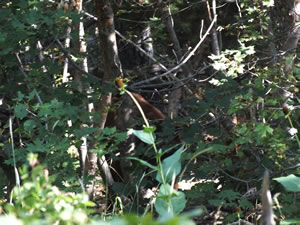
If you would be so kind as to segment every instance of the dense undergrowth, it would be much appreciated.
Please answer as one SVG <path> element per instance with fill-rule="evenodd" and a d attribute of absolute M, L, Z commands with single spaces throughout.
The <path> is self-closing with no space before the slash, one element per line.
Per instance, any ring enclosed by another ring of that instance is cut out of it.
<path fill-rule="evenodd" d="M 274 199 L 273 203 L 277 222 L 281 224 L 299 224 L 300 203 L 299 198 L 300 184 L 299 175 L 300 144 L 298 131 L 300 126 L 299 63 L 297 48 L 299 23 L 295 7 L 298 1 L 221 1 L 179 1 L 167 3 L 159 3 L 152 1 L 122 1 L 112 3 L 116 28 L 126 37 L 118 36 L 117 42 L 123 71 L 123 78 L 112 77 L 111 82 L 103 82 L 108 69 L 99 53 L 104 51 L 98 46 L 96 22 L 92 14 L 96 13 L 94 3 L 90 1 L 83 2 L 83 11 L 77 11 L 76 2 L 5 0 L 0 3 L 0 212 L 0 224 L 183 224 L 242 224 L 246 221 L 252 224 L 259 224 L 262 213 L 260 193 L 264 171 L 268 170 L 272 179 L 270 188 Z M 110 186 L 100 168 L 93 174 L 87 174 L 81 160 L 82 147 L 87 147 L 89 153 L 95 153 L 100 160 L 104 155 L 115 182 Z M 125 129 L 119 129 L 124 117 L 126 107 L 134 111 Z M 138 92 L 150 102 L 136 102 L 130 92 Z M 167 18 L 173 18 L 173 29 L 181 45 L 179 51 Z M 112 92 L 113 100 L 109 107 L 103 105 L 103 97 Z M 150 120 L 152 110 L 165 115 L 162 120 Z M 92 197 L 85 193 L 92 182 L 96 186 Z M 153 33 L 144 41 L 142 37 L 148 25 Z M 142 55 L 140 47 L 149 54 L 152 45 L 152 60 Z M 109 116 L 103 129 L 99 126 L 107 112 Z M 85 35 L 80 36 L 79 22 L 85 27 Z M 82 39 L 87 43 L 87 51 L 82 51 Z M 93 110 L 88 110 L 91 103 L 95 106 Z M 71 46 L 67 46 L 67 40 L 71 41 Z M 217 39 L 220 50 L 216 50 Z"/>

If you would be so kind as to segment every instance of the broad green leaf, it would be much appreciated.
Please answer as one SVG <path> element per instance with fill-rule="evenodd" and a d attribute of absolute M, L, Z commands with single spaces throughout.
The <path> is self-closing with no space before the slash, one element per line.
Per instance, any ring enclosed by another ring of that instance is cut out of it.
<path fill-rule="evenodd" d="M 181 216 L 183 216 L 187 218 L 192 218 L 196 216 L 199 216 L 208 210 L 203 206 L 198 207 L 200 208 L 196 208 L 192 210 L 190 210 L 181 214 Z"/>
<path fill-rule="evenodd" d="M 111 135 L 115 133 L 116 132 L 116 128 L 115 127 L 109 128 L 111 127 L 106 127 L 100 131 L 103 133 L 101 134 L 106 135 Z"/>
<path fill-rule="evenodd" d="M 37 17 L 37 13 L 35 11 L 31 11 L 27 13 L 26 17 L 27 23 L 31 25 L 36 24 Z"/>
<path fill-rule="evenodd" d="M 0 53 L 0 55 L 5 55 L 11 53 L 13 50 L 13 48 L 9 47 L 5 47 L 7 48 L 1 48 Z"/>
<path fill-rule="evenodd" d="M 230 189 L 228 190 L 222 190 L 218 195 L 219 198 L 221 199 L 225 199 L 230 201 L 234 201 L 234 200 L 238 199 L 240 194 L 239 193 L 234 191 Z"/>
<path fill-rule="evenodd" d="M 258 135 L 262 137 L 266 137 L 268 135 L 266 134 L 271 134 L 273 133 L 273 129 L 268 125 L 263 123 L 259 123 L 255 129 L 255 130 L 258 134 Z"/>
<path fill-rule="evenodd" d="M 158 169 L 156 168 L 158 167 L 154 166 L 146 161 L 138 158 L 136 157 L 127 157 L 128 159 L 135 160 L 139 162 L 143 165 L 147 166 L 152 169 L 156 171 Z"/>
<path fill-rule="evenodd" d="M 30 92 L 28 96 L 28 100 L 32 100 L 35 96 L 35 92 L 33 91 L 31 92 Z"/>
<path fill-rule="evenodd" d="M 30 144 L 32 143 L 28 144 L 28 145 L 26 149 L 29 152 L 49 152 L 49 149 L 45 145 L 40 139 L 36 139 L 35 138 L 34 143 Z"/>
<path fill-rule="evenodd" d="M 91 134 L 96 131 L 97 131 L 97 128 L 87 127 L 82 127 L 82 128 L 74 130 L 74 135 L 79 138 L 83 137 L 83 136 Z"/>
<path fill-rule="evenodd" d="M 137 130 L 131 129 L 129 130 L 133 132 L 132 133 L 142 141 L 147 144 L 154 144 L 155 139 L 154 136 L 149 133 L 148 133 L 143 130 Z"/>
<path fill-rule="evenodd" d="M 36 127 L 36 122 L 33 120 L 26 120 L 24 123 L 24 129 L 28 131 L 30 131 L 34 128 Z"/>
<path fill-rule="evenodd" d="M 292 174 L 291 175 L 284 177 L 275 178 L 273 179 L 280 183 L 285 187 L 287 191 L 298 192 L 300 192 L 300 178 Z"/>
<path fill-rule="evenodd" d="M 219 207 L 221 204 L 222 206 L 222 204 L 224 201 L 220 199 L 212 199 L 208 200 L 208 202 L 211 206 L 212 205 L 216 207 Z"/>
<path fill-rule="evenodd" d="M 163 184 L 161 186 L 155 202 L 155 208 L 157 212 L 160 216 L 164 216 L 169 215 L 171 216 L 179 214 L 185 207 L 186 202 L 184 193 L 179 191 L 174 190 L 169 184 Z"/>
<path fill-rule="evenodd" d="M 291 225 L 289 224 L 296 225 L 294 224 L 299 225 L 300 223 L 300 218 L 298 219 L 291 219 L 280 221 L 280 225 Z"/>
<path fill-rule="evenodd" d="M 24 93 L 23 95 L 19 90 L 18 92 L 17 95 L 18 93 L 18 98 L 17 99 L 19 102 L 23 100 L 24 97 Z"/>
<path fill-rule="evenodd" d="M 184 146 L 183 146 L 170 156 L 163 160 L 162 165 L 162 172 L 166 182 L 170 182 L 172 179 L 174 175 L 178 175 L 181 170 L 181 154 L 184 148 Z M 158 171 L 156 176 L 156 180 L 161 183 L 163 182 L 161 177 L 161 173 Z"/>
<path fill-rule="evenodd" d="M 27 107 L 27 106 L 23 104 L 19 104 L 14 107 L 16 114 L 17 117 L 22 120 L 24 118 L 27 116 L 28 112 L 26 111 Z"/>
<path fill-rule="evenodd" d="M 150 126 L 148 127 L 144 127 L 144 131 L 147 133 L 154 133 L 156 129 L 156 127 L 154 126 Z"/>
<path fill-rule="evenodd" d="M 38 115 L 42 117 L 51 114 L 51 105 L 49 104 L 45 104 L 41 105 L 37 105 L 36 107 L 39 111 L 38 110 Z"/>

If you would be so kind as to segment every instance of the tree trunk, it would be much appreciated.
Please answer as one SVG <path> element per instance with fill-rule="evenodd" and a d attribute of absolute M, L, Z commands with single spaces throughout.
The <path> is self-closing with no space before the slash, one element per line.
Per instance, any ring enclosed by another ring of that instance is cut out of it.
<path fill-rule="evenodd" d="M 284 69 L 284 73 L 287 79 L 289 79 L 289 74 L 294 72 L 293 71 L 294 61 L 296 57 L 296 51 L 300 35 L 300 28 L 298 24 L 296 24 L 300 22 L 300 0 L 295 0 L 294 3 L 293 7 L 290 11 L 289 16 L 293 16 L 292 24 L 290 25 L 291 29 L 282 48 L 283 53 L 284 51 L 283 63 L 285 63 Z M 282 87 L 281 93 L 283 109 L 286 113 L 287 112 L 289 108 L 288 103 L 289 100 L 292 94 L 289 90 L 288 90 L 291 86 L 290 82 L 285 84 L 283 84 L 283 89 Z"/>
<path fill-rule="evenodd" d="M 295 55 L 300 35 L 300 28 L 298 24 L 296 24 L 300 22 L 300 0 L 295 0 L 294 3 L 294 7 L 290 10 L 290 14 L 289 15 L 293 17 L 293 24 L 291 24 L 291 29 L 283 46 L 282 49 L 284 51 L 285 55 L 284 59 L 286 59 L 286 64 L 284 70 L 284 71 L 287 77 L 289 72 L 291 72 L 294 64 L 294 58 L 296 57 L 292 57 Z"/>
<path fill-rule="evenodd" d="M 183 56 L 183 52 L 181 46 L 174 28 L 174 23 L 171 12 L 170 6 L 168 6 L 163 9 L 165 18 L 166 16 L 166 27 L 171 41 L 174 46 L 175 52 L 180 63 L 180 60 L 181 62 Z M 179 111 L 181 108 L 182 86 L 182 83 L 179 83 L 175 88 L 174 90 L 169 93 L 168 102 L 169 102 L 168 107 L 168 116 L 173 119 L 174 118 L 178 116 Z M 183 68 L 185 78 L 186 77 L 190 76 L 191 73 L 189 69 L 189 65 L 184 63 Z"/>
<path fill-rule="evenodd" d="M 114 79 L 122 74 L 121 67 L 118 55 L 117 46 L 114 23 L 114 16 L 110 0 L 95 0 L 96 11 L 96 15 L 98 19 L 97 24 L 99 32 L 99 37 L 100 53 L 103 61 L 104 71 L 104 75 L 102 81 L 102 86 L 113 85 Z M 98 107 L 96 105 L 97 110 L 101 117 L 101 119 L 98 125 L 99 129 L 104 129 L 107 117 L 109 107 L 111 103 L 112 94 L 111 92 L 107 92 L 102 94 Z M 114 182 L 110 171 L 107 163 L 104 156 L 100 160 L 100 170 L 104 181 L 108 186 L 112 186 Z M 93 174 L 97 165 L 97 154 L 93 152 L 88 152 L 88 164 L 87 172 Z M 93 186 L 88 191 L 89 196 L 92 196 L 93 192 Z"/>

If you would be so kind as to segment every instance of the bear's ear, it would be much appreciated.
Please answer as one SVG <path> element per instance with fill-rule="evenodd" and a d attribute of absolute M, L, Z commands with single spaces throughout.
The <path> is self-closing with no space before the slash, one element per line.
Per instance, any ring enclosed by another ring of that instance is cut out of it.
<path fill-rule="evenodd" d="M 145 114 L 147 119 L 154 120 L 163 120 L 165 119 L 165 115 L 157 108 L 151 104 L 139 94 L 132 92 L 131 92 L 132 94 L 140 105 L 143 110 Z"/>

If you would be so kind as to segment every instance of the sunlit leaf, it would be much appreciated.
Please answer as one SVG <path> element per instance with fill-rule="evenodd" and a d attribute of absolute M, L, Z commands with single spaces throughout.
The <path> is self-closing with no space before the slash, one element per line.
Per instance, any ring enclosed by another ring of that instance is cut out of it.
<path fill-rule="evenodd" d="M 162 165 L 162 171 L 164 178 L 166 182 L 170 182 L 172 179 L 174 175 L 178 175 L 181 170 L 181 155 L 184 148 L 184 146 L 183 146 L 170 156 L 163 160 Z M 163 182 L 162 180 L 160 171 L 158 171 L 156 176 L 156 180 L 161 183 Z"/>
<path fill-rule="evenodd" d="M 286 190 L 294 192 L 300 192 L 300 177 L 294 176 L 296 175 L 291 174 L 291 175 L 284 177 L 274 178 L 274 180 L 275 180 L 283 185 L 286 189 Z"/>
<path fill-rule="evenodd" d="M 171 216 L 179 214 L 185 207 L 186 202 L 184 193 L 179 191 L 174 190 L 169 184 L 165 184 L 161 186 L 155 202 L 155 208 L 158 214 L 162 216 L 169 215 Z"/>
<path fill-rule="evenodd" d="M 153 144 L 155 140 L 154 136 L 149 133 L 144 131 L 145 130 L 138 130 L 130 129 L 129 131 L 131 132 L 142 141 L 147 144 Z"/>

